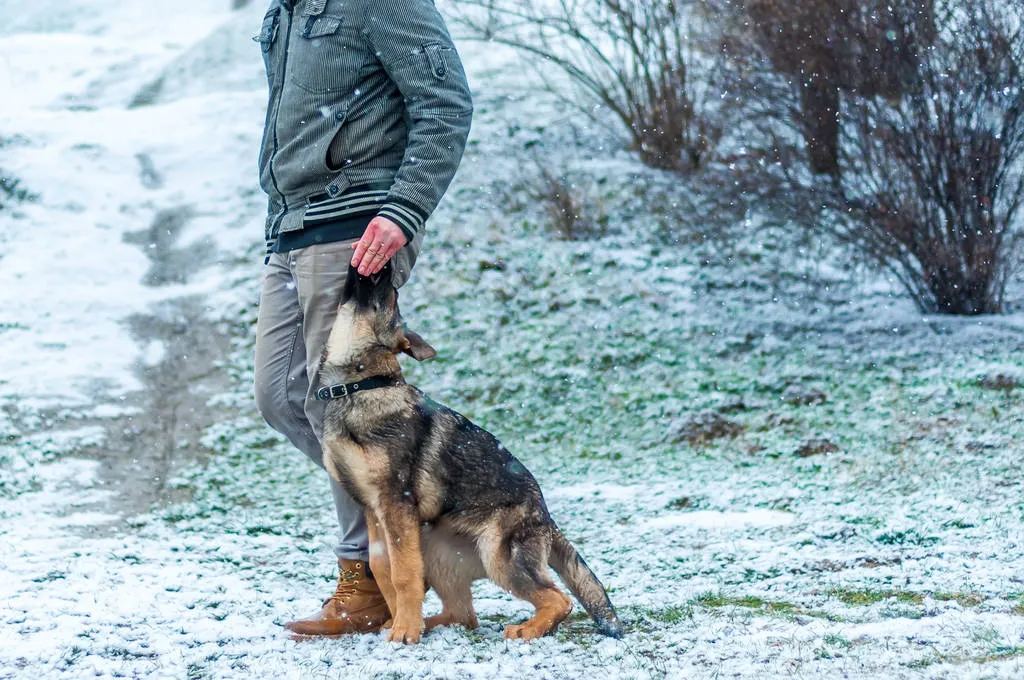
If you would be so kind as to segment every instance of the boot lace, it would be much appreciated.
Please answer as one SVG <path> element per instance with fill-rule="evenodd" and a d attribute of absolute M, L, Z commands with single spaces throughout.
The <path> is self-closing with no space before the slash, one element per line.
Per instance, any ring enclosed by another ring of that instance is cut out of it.
<path fill-rule="evenodd" d="M 360 576 L 357 572 L 345 569 L 339 573 L 338 584 L 335 593 L 327 601 L 333 600 L 343 604 L 356 592 Z"/>

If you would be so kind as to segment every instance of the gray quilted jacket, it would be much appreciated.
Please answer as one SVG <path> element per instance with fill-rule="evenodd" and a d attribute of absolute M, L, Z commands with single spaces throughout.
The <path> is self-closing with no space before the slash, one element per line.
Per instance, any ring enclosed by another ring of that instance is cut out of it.
<path fill-rule="evenodd" d="M 451 182 L 463 154 L 472 118 L 471 98 L 463 67 L 444 23 L 431 0 L 272 0 L 258 36 L 265 61 L 270 97 L 260 157 L 261 185 L 270 197 L 266 233 L 269 246 L 279 234 L 346 217 L 367 214 L 384 215 L 401 226 L 411 244 Z"/>

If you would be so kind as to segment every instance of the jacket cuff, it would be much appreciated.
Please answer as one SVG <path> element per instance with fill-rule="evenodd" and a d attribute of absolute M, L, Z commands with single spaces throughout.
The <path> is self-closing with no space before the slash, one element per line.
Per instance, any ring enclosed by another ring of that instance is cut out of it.
<path fill-rule="evenodd" d="M 416 233 L 422 228 L 428 216 L 417 206 L 411 202 L 391 195 L 377 213 L 378 217 L 384 217 L 394 222 L 400 227 L 407 239 L 411 243 Z"/>

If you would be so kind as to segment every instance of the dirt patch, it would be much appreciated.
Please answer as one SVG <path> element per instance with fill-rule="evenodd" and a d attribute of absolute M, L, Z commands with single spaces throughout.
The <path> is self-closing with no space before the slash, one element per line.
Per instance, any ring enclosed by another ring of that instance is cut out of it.
<path fill-rule="evenodd" d="M 209 406 L 210 398 L 229 389 L 229 376 L 217 366 L 230 349 L 230 334 L 228 329 L 206 318 L 203 298 L 185 297 L 166 303 L 150 314 L 133 316 L 127 320 L 131 332 L 144 346 L 159 342 L 163 347 L 163 359 L 151 365 L 139 365 L 137 373 L 146 386 L 143 391 L 129 396 L 129 401 L 142 412 L 105 421 L 107 440 L 103 452 L 95 458 L 101 462 L 101 483 L 117 489 L 116 510 L 128 513 L 145 511 L 153 503 L 181 499 L 181 492 L 167 487 L 167 482 L 178 470 L 201 459 L 209 453 L 199 442 L 205 429 L 227 414 L 220 408 Z"/>
<path fill-rule="evenodd" d="M 203 296 L 189 295 L 164 301 L 143 314 L 137 314 L 125 319 L 126 329 L 143 349 L 143 357 L 134 370 L 144 388 L 110 403 L 113 407 L 133 406 L 128 415 L 74 421 L 73 426 L 99 425 L 107 432 L 103 445 L 86 449 L 74 455 L 100 461 L 97 486 L 114 490 L 113 501 L 98 510 L 124 516 L 146 511 L 152 504 L 183 499 L 187 492 L 170 487 L 167 482 L 181 469 L 205 458 L 210 452 L 199 443 L 204 431 L 213 423 L 229 415 L 227 408 L 210 405 L 211 397 L 229 390 L 230 375 L 220 368 L 230 349 L 234 328 L 227 322 L 213 318 Z M 215 249 L 208 243 L 178 246 L 179 237 L 194 213 L 188 206 L 159 211 L 149 228 L 126 235 L 125 241 L 139 246 L 152 262 L 144 280 L 147 285 L 156 286 L 184 283 L 215 259 Z M 101 526 L 86 529 L 93 533 L 107 530 Z"/>
<path fill-rule="evenodd" d="M 715 410 L 705 410 L 695 415 L 676 426 L 671 437 L 672 443 L 679 443 L 685 441 L 695 447 L 703 446 L 718 439 L 727 438 L 734 438 L 745 432 L 745 426 L 727 418 Z"/>
<path fill-rule="evenodd" d="M 1021 387 L 1022 383 L 1021 379 L 1015 376 L 1004 373 L 993 373 L 995 374 L 985 375 L 978 378 L 978 385 L 984 389 L 1008 392 Z"/>
<path fill-rule="evenodd" d="M 810 387 L 799 385 L 792 385 L 784 390 L 781 397 L 784 402 L 793 406 L 807 406 L 823 404 L 827 402 L 827 396 L 824 391 L 814 387 Z"/>
<path fill-rule="evenodd" d="M 127 243 L 139 246 L 151 261 L 150 269 L 142 281 L 152 287 L 187 283 L 190 277 L 213 262 L 216 251 L 215 244 L 207 237 L 179 248 L 178 242 L 184 229 L 196 214 L 189 205 L 158 211 L 149 228 L 125 234 L 123 240 Z M 143 163 L 143 174 L 149 173 L 153 177 L 160 177 L 151 162 L 148 166 Z"/>
<path fill-rule="evenodd" d="M 801 458 L 805 458 L 813 456 L 839 452 L 841 448 L 828 438 L 820 437 L 808 439 L 797 448 L 795 455 Z"/>

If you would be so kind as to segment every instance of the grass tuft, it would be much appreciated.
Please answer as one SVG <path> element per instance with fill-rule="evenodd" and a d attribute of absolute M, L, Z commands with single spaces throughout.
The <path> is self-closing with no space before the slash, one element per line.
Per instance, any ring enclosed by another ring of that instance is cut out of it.
<path fill-rule="evenodd" d="M 914 604 L 922 604 L 925 596 L 912 592 L 896 590 L 858 590 L 838 588 L 828 592 L 829 596 L 833 597 L 850 606 L 869 606 L 885 600 L 893 599 L 899 602 Z"/>

